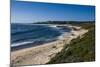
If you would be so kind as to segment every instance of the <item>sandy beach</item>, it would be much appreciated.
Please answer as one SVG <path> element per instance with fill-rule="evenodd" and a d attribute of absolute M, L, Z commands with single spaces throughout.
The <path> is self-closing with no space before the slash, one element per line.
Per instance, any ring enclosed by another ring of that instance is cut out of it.
<path fill-rule="evenodd" d="M 41 64 L 45 64 L 46 63 L 59 52 L 62 50 L 64 45 L 66 44 L 66 45 L 70 43 L 72 39 L 74 39 L 80 36 L 80 37 L 87 32 L 89 31 L 81 28 L 78 30 L 72 30 L 70 33 L 66 32 L 62 34 L 62 35 L 58 37 L 58 40 L 47 43 L 45 43 L 41 45 L 33 47 L 31 47 L 19 50 L 13 51 L 11 53 L 11 64 L 18 65 L 26 65 Z M 76 26 L 72 26 L 75 28 L 76 28 Z"/>

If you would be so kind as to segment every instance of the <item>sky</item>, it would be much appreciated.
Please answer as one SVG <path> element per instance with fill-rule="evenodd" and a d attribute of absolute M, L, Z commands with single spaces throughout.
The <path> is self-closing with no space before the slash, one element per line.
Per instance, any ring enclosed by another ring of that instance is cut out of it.
<path fill-rule="evenodd" d="M 18 1 L 12 0 L 11 3 L 11 23 L 32 23 L 36 22 L 51 21 L 94 21 L 95 19 L 95 6 L 88 6 L 84 5 L 86 6 L 80 5 L 76 5 L 66 4 L 62 4 L 46 3 L 36 2 L 32 2 Z"/>

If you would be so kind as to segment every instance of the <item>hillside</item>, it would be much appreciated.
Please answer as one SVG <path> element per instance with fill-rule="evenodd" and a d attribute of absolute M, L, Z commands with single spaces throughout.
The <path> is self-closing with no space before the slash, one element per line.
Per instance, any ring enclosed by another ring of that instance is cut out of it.
<path fill-rule="evenodd" d="M 72 40 L 70 44 L 65 44 L 65 45 L 61 52 L 57 53 L 55 57 L 51 58 L 51 60 L 46 64 L 52 64 L 63 63 L 67 63 L 80 62 L 95 61 L 95 23 L 82 23 L 78 24 L 72 23 L 75 25 L 83 26 L 81 27 L 90 30 L 85 34 L 84 34 L 82 38 L 78 37 L 77 39 Z"/>

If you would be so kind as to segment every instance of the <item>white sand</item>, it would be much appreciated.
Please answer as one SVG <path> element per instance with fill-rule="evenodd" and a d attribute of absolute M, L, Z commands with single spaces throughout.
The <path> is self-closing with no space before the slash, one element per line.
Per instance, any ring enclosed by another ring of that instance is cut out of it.
<path fill-rule="evenodd" d="M 46 43 L 42 45 L 34 47 L 26 48 L 24 49 L 11 52 L 11 63 L 17 65 L 25 65 L 40 64 L 44 64 L 48 62 L 49 60 L 50 62 L 50 59 L 56 55 L 56 54 L 62 50 L 64 45 L 70 43 L 71 40 L 78 37 L 79 36 L 81 36 L 89 30 L 79 29 L 81 30 L 75 31 L 74 30 L 69 33 L 65 32 L 67 33 L 65 33 L 61 36 L 59 38 L 57 41 L 49 42 L 51 43 Z M 72 35 L 73 34 L 75 35 Z"/>

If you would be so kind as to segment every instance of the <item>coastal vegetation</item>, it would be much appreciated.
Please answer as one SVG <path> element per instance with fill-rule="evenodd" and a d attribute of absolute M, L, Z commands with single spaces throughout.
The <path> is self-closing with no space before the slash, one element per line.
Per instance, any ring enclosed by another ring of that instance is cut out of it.
<path fill-rule="evenodd" d="M 65 44 L 62 50 L 60 51 L 62 52 L 59 52 L 56 54 L 57 55 L 52 58 L 51 59 L 47 64 L 52 64 L 63 63 L 67 63 L 80 62 L 84 62 L 95 61 L 95 24 L 93 20 L 93 22 L 89 23 L 91 22 L 81 23 L 68 23 L 70 24 L 78 26 L 82 26 L 81 27 L 88 30 L 88 32 L 81 37 L 79 37 L 75 39 L 72 40 L 70 44 Z"/>
<path fill-rule="evenodd" d="M 67 35 L 68 34 L 64 35 L 64 37 L 60 40 L 54 40 L 56 41 L 52 40 L 55 42 L 49 41 L 45 43 L 37 42 L 36 43 L 36 44 L 41 43 L 38 47 L 31 46 L 35 44 L 30 45 L 30 46 L 26 44 L 26 45 L 23 46 L 25 47 L 22 51 L 21 49 L 24 47 L 19 46 L 20 48 L 20 51 L 17 46 L 18 51 L 14 48 L 16 51 L 12 51 L 11 54 L 11 63 L 12 67 L 18 65 L 24 65 L 39 64 L 50 64 L 65 63 L 80 62 L 95 61 L 95 23 L 93 22 L 79 22 L 73 23 L 75 22 L 71 23 L 73 22 L 69 23 L 65 23 L 66 26 L 66 24 L 71 24 L 68 26 L 72 26 L 74 27 L 70 27 L 75 31 L 71 32 L 71 38 L 67 37 L 69 38 L 66 37 Z M 64 24 L 61 26 L 59 26 L 61 22 L 60 20 L 58 23 L 57 23 L 59 27 L 62 27 L 64 25 Z M 56 24 L 54 23 L 53 23 L 54 25 Z M 62 28 L 65 28 L 65 25 L 64 27 Z M 26 49 L 25 49 L 26 47 L 28 48 Z M 30 48 L 27 47 L 32 47 Z M 42 24 L 44 24 L 43 22 Z M 77 37 L 76 35 L 77 33 Z M 86 31 L 83 31 L 84 30 Z M 65 38 L 67 39 L 64 39 Z"/>

